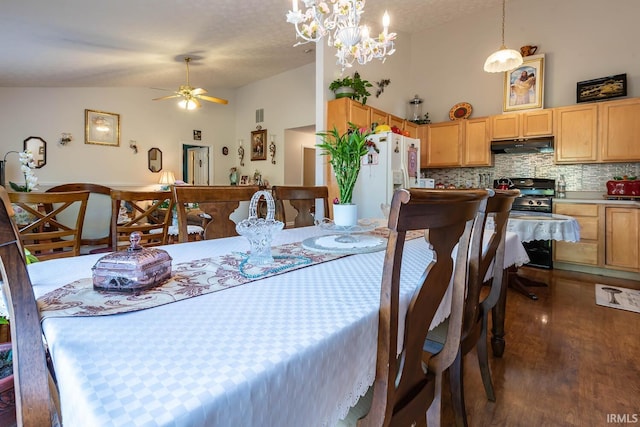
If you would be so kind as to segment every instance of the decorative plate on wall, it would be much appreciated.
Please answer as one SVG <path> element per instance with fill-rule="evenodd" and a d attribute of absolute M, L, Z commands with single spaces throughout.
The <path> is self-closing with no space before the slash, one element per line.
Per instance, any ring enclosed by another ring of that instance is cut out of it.
<path fill-rule="evenodd" d="M 472 111 L 472 107 L 469 103 L 465 102 L 461 102 L 453 106 L 449 112 L 449 116 L 450 120 L 454 120 L 467 119 L 471 115 Z"/>

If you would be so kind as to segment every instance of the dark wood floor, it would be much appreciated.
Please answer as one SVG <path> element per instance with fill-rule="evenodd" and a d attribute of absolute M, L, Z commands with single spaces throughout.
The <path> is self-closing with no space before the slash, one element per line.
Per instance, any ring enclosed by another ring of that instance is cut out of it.
<path fill-rule="evenodd" d="M 502 358 L 491 357 L 492 374 L 497 399 L 495 403 L 487 400 L 482 386 L 475 351 L 465 357 L 465 396 L 469 426 L 591 426 L 640 425 L 640 314 L 595 305 L 594 283 L 640 289 L 640 282 L 555 270 L 521 268 L 519 274 L 548 283 L 549 287 L 531 288 L 540 298 L 535 302 L 510 289 L 508 293 L 506 323 L 506 348 Z M 443 426 L 454 425 L 452 410 L 445 398 L 443 409 Z"/>

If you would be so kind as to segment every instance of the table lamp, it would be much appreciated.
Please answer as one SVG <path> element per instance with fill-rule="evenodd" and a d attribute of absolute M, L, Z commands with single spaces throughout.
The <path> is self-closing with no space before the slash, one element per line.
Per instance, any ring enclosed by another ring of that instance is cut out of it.
<path fill-rule="evenodd" d="M 165 191 L 170 189 L 170 185 L 175 185 L 175 176 L 173 172 L 171 171 L 165 171 L 163 172 L 162 172 L 160 177 L 159 184 L 161 185 L 161 189 Z"/>

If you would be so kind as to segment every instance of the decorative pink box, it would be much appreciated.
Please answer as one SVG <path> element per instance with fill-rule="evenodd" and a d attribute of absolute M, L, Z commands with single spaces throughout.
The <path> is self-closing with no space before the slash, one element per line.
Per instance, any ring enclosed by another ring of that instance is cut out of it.
<path fill-rule="evenodd" d="M 133 232 L 130 239 L 133 245 L 125 251 L 117 251 L 100 258 L 93 267 L 93 286 L 95 290 L 133 293 L 158 286 L 171 277 L 171 265 L 172 259 L 165 250 L 154 248 L 144 248 L 139 245 L 139 233 Z"/>

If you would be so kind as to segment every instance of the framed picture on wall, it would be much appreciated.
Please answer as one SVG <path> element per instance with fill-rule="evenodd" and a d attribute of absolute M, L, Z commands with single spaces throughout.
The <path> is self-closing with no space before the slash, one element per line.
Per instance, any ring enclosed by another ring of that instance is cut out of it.
<path fill-rule="evenodd" d="M 266 148 L 267 129 L 259 129 L 251 132 L 251 160 L 266 160 L 267 157 Z"/>
<path fill-rule="evenodd" d="M 85 109 L 85 144 L 95 144 L 113 146 L 119 146 L 120 138 L 120 116 L 119 114 L 93 110 Z"/>
<path fill-rule="evenodd" d="M 525 57 L 523 64 L 513 70 L 504 73 L 503 104 L 503 111 L 505 112 L 532 109 L 543 109 L 544 80 L 544 54 Z"/>
<path fill-rule="evenodd" d="M 578 82 L 577 85 L 577 103 L 603 100 L 627 95 L 627 73 Z"/>

